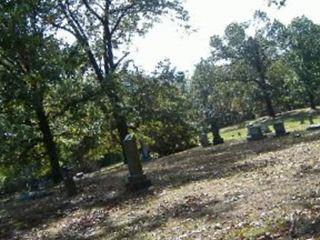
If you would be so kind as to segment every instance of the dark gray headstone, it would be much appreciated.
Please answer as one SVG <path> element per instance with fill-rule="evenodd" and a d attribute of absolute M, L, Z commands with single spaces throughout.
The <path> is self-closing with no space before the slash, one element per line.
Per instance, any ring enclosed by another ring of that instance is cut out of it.
<path fill-rule="evenodd" d="M 69 197 L 73 196 L 77 194 L 77 188 L 72 176 L 68 175 L 65 177 L 64 178 L 64 184 L 67 194 Z"/>
<path fill-rule="evenodd" d="M 142 165 L 140 159 L 139 152 L 137 146 L 136 139 L 134 135 L 135 134 L 128 134 L 124 140 L 123 143 L 124 148 L 127 159 L 127 163 L 129 170 L 129 174 L 127 186 L 127 189 L 131 191 L 136 191 L 140 190 L 145 189 L 151 186 L 151 181 L 147 179 L 146 175 L 143 174 Z"/>
<path fill-rule="evenodd" d="M 310 112 L 309 110 L 307 114 L 310 125 L 313 125 L 314 123 L 314 119 L 313 121 L 314 116 L 316 113 L 316 111 L 314 110 L 310 110 Z"/>
<path fill-rule="evenodd" d="M 63 166 L 61 169 L 63 176 L 63 181 L 64 187 L 69 197 L 73 196 L 77 194 L 77 188 L 71 172 L 71 168 L 67 167 L 68 166 Z"/>
<path fill-rule="evenodd" d="M 261 127 L 258 125 L 250 125 L 248 126 L 247 127 L 247 140 L 251 141 L 255 140 L 259 140 L 264 138 L 264 136 L 262 132 Z"/>
<path fill-rule="evenodd" d="M 199 139 L 200 143 L 202 147 L 208 147 L 210 145 L 207 134 L 203 132 L 201 134 L 200 132 Z"/>
<path fill-rule="evenodd" d="M 275 136 L 282 136 L 287 135 L 283 121 L 278 121 L 274 122 L 273 126 L 275 131 Z"/>

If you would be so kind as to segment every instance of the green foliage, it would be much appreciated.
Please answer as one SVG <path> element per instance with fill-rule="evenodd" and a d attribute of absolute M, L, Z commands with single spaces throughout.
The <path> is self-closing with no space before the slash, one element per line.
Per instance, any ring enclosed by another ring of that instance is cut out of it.
<path fill-rule="evenodd" d="M 237 122 L 257 116 L 268 114 L 274 116 L 275 111 L 285 111 L 304 107 L 307 101 L 313 109 L 318 102 L 319 82 L 319 46 L 318 26 L 305 17 L 295 19 L 287 28 L 277 20 L 271 21 L 264 12 L 257 11 L 251 21 L 240 23 L 232 23 L 226 27 L 223 37 L 216 35 L 212 37 L 210 43 L 212 55 L 208 59 L 202 60 L 197 65 L 192 80 L 192 92 L 200 120 L 205 109 L 213 109 L 220 122 L 228 124 Z"/>
<path fill-rule="evenodd" d="M 132 106 L 131 112 L 134 113 L 129 117 L 138 132 L 148 139 L 151 145 L 151 150 L 162 156 L 187 149 L 194 145 L 194 134 L 192 101 L 188 89 L 187 79 L 185 78 L 184 74 L 171 67 L 170 62 L 164 61 L 158 65 L 152 76 L 148 76 L 142 72 L 137 71 L 129 74 L 126 78 L 128 82 L 127 90 L 129 95 L 127 106 Z"/>
<path fill-rule="evenodd" d="M 315 108 L 316 102 L 320 99 L 317 99 L 317 91 L 319 90 L 320 58 L 319 56 L 320 52 L 320 45 L 319 41 L 320 33 L 320 26 L 314 23 L 306 17 L 301 17 L 293 20 L 286 30 L 283 31 L 283 39 L 284 45 L 287 50 L 287 58 L 289 63 L 296 73 L 301 86 L 304 90 L 304 98 L 308 100 L 311 108 Z"/>
<path fill-rule="evenodd" d="M 189 147 L 192 136 L 188 115 L 183 112 L 191 106 L 187 99 L 186 92 L 184 75 L 167 68 L 167 72 L 160 77 L 147 76 L 143 79 L 152 79 L 153 85 L 146 88 L 161 88 L 151 109 L 147 104 L 149 100 L 145 97 L 136 100 L 142 101 L 143 108 L 136 108 L 135 89 L 127 89 L 128 82 L 123 81 L 127 76 L 119 67 L 123 59 L 118 50 L 131 42 L 133 36 L 145 34 L 162 16 L 176 17 L 182 25 L 189 18 L 180 1 L 113 1 L 103 6 L 105 11 L 101 11 L 99 1 L 7 1 L 0 4 L 0 100 L 1 152 L 0 156 L 2 179 L 19 179 L 25 182 L 24 176 L 28 175 L 24 170 L 32 167 L 33 177 L 38 177 L 52 171 L 59 175 L 59 165 L 70 165 L 80 170 L 89 171 L 98 161 L 111 163 L 119 160 L 118 154 L 121 150 L 120 141 L 124 134 L 117 136 L 116 130 L 124 132 L 128 123 L 141 124 L 141 126 L 152 126 L 154 121 L 162 125 L 152 142 L 160 142 L 161 136 L 166 136 L 167 146 L 162 149 L 163 143 L 157 146 L 157 151 L 161 154 L 166 154 Z M 75 35 L 76 41 L 72 46 L 56 39 L 57 28 Z M 171 139 L 167 131 L 176 132 L 180 137 Z M 145 135 L 150 134 L 150 129 L 144 128 Z M 154 96 L 152 91 L 144 94 Z M 176 110 L 180 116 L 173 115 Z M 128 75 L 129 79 L 135 78 Z"/>

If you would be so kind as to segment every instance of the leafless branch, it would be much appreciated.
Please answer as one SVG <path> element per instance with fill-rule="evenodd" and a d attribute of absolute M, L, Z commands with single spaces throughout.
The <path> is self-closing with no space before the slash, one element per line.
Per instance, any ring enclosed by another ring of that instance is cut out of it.
<path fill-rule="evenodd" d="M 86 7 L 88 11 L 92 14 L 102 23 L 104 22 L 104 19 L 91 7 L 87 0 L 82 0 L 82 1 Z"/>

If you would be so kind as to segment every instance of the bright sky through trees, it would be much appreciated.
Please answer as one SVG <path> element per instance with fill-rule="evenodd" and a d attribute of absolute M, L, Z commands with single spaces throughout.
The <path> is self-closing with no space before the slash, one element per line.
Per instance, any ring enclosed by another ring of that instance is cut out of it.
<path fill-rule="evenodd" d="M 190 14 L 192 27 L 198 30 L 188 35 L 185 31 L 181 29 L 175 24 L 167 20 L 156 26 L 143 38 L 138 38 L 132 48 L 130 57 L 134 59 L 136 64 L 151 72 L 158 61 L 169 58 L 173 64 L 181 70 L 192 71 L 195 64 L 199 61 L 201 57 L 206 57 L 209 53 L 209 37 L 215 34 L 222 34 L 226 26 L 233 21 L 246 21 L 252 18 L 255 11 L 259 9 L 268 13 L 269 17 L 275 17 L 287 25 L 292 19 L 297 16 L 305 15 L 316 23 L 320 23 L 320 16 L 319 12 L 320 0 L 288 0 L 286 7 L 279 10 L 274 7 L 267 7 L 267 0 L 186 0 L 186 7 Z"/>

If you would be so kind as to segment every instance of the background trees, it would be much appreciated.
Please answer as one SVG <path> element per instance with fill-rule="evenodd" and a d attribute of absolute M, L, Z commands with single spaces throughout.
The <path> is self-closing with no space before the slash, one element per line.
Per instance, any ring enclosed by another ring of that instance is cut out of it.
<path fill-rule="evenodd" d="M 287 52 L 287 57 L 290 64 L 292 68 L 296 73 L 298 77 L 299 82 L 304 91 L 304 98 L 308 101 L 309 105 L 312 109 L 316 109 L 317 95 L 316 93 L 319 89 L 319 73 L 320 67 L 319 63 L 320 45 L 319 41 L 320 33 L 320 26 L 314 23 L 310 20 L 305 17 L 301 17 L 293 20 L 286 30 L 284 38 L 284 48 Z"/>
<path fill-rule="evenodd" d="M 261 12 L 256 12 L 254 23 L 258 26 L 251 25 L 252 28 L 256 28 L 252 36 L 248 35 L 247 31 L 249 26 L 245 23 L 240 24 L 236 23 L 231 24 L 226 28 L 224 37 L 222 39 L 218 36 L 213 36 L 211 40 L 211 45 L 213 49 L 212 53 L 215 60 L 222 60 L 226 61 L 231 65 L 237 65 L 242 67 L 245 73 L 245 77 L 241 80 L 241 75 L 237 77 L 239 80 L 251 82 L 257 86 L 259 90 L 258 92 L 259 96 L 264 103 L 266 108 L 266 113 L 273 118 L 275 115 L 275 111 L 272 102 L 272 87 L 268 78 L 268 72 L 272 64 L 278 57 L 279 52 L 277 48 L 277 43 L 273 37 L 275 29 L 274 25 L 277 25 L 277 22 L 272 24 L 265 14 Z"/>
<path fill-rule="evenodd" d="M 277 111 L 285 111 L 304 106 L 307 102 L 312 109 L 318 102 L 317 96 L 319 83 L 317 75 L 319 74 L 318 63 L 318 30 L 319 26 L 305 17 L 294 19 L 288 27 L 276 20 L 272 21 L 262 12 L 257 11 L 252 21 L 241 23 L 233 23 L 226 27 L 224 36 L 215 36 L 211 37 L 212 56 L 200 62 L 196 67 L 192 80 L 192 88 L 197 106 L 201 106 L 205 109 L 214 109 L 224 117 L 224 123 L 231 123 L 227 120 L 229 115 L 238 116 L 230 122 L 237 122 L 237 119 L 249 119 L 255 116 L 261 116 L 266 114 L 273 117 Z"/>

